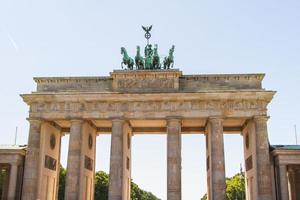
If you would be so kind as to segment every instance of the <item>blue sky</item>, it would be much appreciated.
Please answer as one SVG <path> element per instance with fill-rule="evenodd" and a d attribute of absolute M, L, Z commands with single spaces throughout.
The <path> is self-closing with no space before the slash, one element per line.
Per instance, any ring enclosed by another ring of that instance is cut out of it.
<path fill-rule="evenodd" d="M 28 126 L 26 119 L 28 115 L 28 108 L 22 101 L 18 94 L 32 92 L 36 88 L 32 79 L 35 76 L 100 76 L 107 75 L 114 69 L 119 69 L 121 60 L 120 46 L 126 47 L 130 55 L 134 55 L 136 45 L 144 46 L 145 40 L 140 26 L 153 24 L 153 28 L 151 42 L 159 44 L 159 54 L 166 55 L 171 45 L 175 44 L 175 67 L 181 69 L 184 74 L 229 73 L 249 73 L 262 72 L 267 74 L 263 86 L 268 89 L 278 91 L 269 107 L 269 135 L 271 144 L 295 144 L 293 124 L 300 126 L 299 114 L 300 110 L 299 98 L 300 74 L 300 1 L 292 0 L 281 1 L 277 0 L 249 1 L 232 0 L 224 1 L 176 1 L 131 1 L 53 0 L 49 1 L 27 0 L 0 0 L 0 66 L 1 72 L 0 87 L 1 95 L 0 120 L 2 125 L 0 129 L 0 144 L 13 144 L 15 127 L 18 126 L 18 143 L 23 144 L 27 142 Z M 162 199 L 166 199 L 166 136 L 134 136 L 133 141 L 133 179 L 143 188 L 151 191 Z M 183 199 L 196 200 L 205 192 L 205 156 L 204 137 L 201 135 L 183 136 Z M 230 176 L 239 171 L 239 163 L 243 162 L 241 135 L 225 135 L 226 163 L 226 174 Z M 110 136 L 100 136 L 97 140 L 97 169 L 107 170 L 109 165 L 108 161 Z M 68 139 L 67 135 L 63 140 L 62 161 L 65 165 Z"/>

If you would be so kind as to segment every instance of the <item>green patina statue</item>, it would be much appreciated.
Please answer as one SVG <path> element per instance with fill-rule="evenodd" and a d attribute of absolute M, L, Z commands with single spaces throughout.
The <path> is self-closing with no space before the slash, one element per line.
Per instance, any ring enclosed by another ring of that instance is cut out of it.
<path fill-rule="evenodd" d="M 152 46 L 153 45 L 150 44 L 146 45 L 144 53 L 145 53 L 145 69 L 152 69 L 153 67 L 152 68 L 153 64 L 153 59 L 152 57 L 153 53 Z"/>
<path fill-rule="evenodd" d="M 134 60 L 130 57 L 129 57 L 125 48 L 123 47 L 121 47 L 121 54 L 123 55 L 123 59 L 121 65 L 123 70 L 124 66 L 123 66 L 124 64 L 127 65 L 127 69 L 132 70 L 133 70 L 134 62 Z"/>
<path fill-rule="evenodd" d="M 164 58 L 163 65 L 164 69 L 168 69 L 173 68 L 174 63 L 174 59 L 173 55 L 175 47 L 173 44 L 172 47 L 169 51 L 169 56 Z"/>
<path fill-rule="evenodd" d="M 168 56 L 164 58 L 164 60 L 162 64 L 160 62 L 160 57 L 158 53 L 158 46 L 159 45 L 155 44 L 153 50 L 151 44 L 149 44 L 149 40 L 151 36 L 150 32 L 152 28 L 152 24 L 150 27 L 146 27 L 142 26 L 142 27 L 146 33 L 145 32 L 145 37 L 147 40 L 147 45 L 145 46 L 144 53 L 145 57 L 142 56 L 140 46 L 137 46 L 137 51 L 134 61 L 132 58 L 128 56 L 126 49 L 123 46 L 121 49 L 121 54 L 123 55 L 123 59 L 121 65 L 123 70 L 125 64 L 126 65 L 128 70 L 133 70 L 135 64 L 135 69 L 138 70 L 145 70 L 162 69 L 162 65 L 163 65 L 163 69 L 168 69 L 173 68 L 174 62 L 174 57 L 173 55 L 175 47 L 173 44 L 172 48 L 169 50 L 169 54 Z"/>
<path fill-rule="evenodd" d="M 140 51 L 140 46 L 137 46 L 137 53 L 135 57 L 135 61 L 136 69 L 144 69 L 145 63 L 145 59 L 141 56 Z"/>
<path fill-rule="evenodd" d="M 158 56 L 158 46 L 156 43 L 154 46 L 154 51 L 153 60 L 152 64 L 153 62 L 153 69 L 160 69 L 161 67 L 159 54 Z"/>

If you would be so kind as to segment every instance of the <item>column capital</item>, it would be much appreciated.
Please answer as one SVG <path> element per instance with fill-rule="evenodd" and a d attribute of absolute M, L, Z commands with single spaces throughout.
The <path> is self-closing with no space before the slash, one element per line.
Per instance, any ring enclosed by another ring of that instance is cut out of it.
<path fill-rule="evenodd" d="M 39 124 L 43 122 L 44 120 L 41 118 L 27 118 L 27 121 L 31 122 L 29 123 L 34 123 Z"/>
<path fill-rule="evenodd" d="M 262 116 L 253 116 L 253 120 L 256 122 L 267 122 L 270 117 L 265 115 L 260 115 Z"/>
<path fill-rule="evenodd" d="M 112 118 L 111 121 L 114 122 L 121 122 L 119 123 L 124 122 L 128 121 L 123 118 Z"/>
<path fill-rule="evenodd" d="M 166 120 L 182 120 L 183 117 L 179 116 L 168 116 L 167 115 Z"/>
<path fill-rule="evenodd" d="M 167 117 L 167 119 L 166 120 L 168 125 L 171 124 L 175 123 L 179 123 L 181 126 L 182 122 L 182 118 L 180 117 Z"/>
<path fill-rule="evenodd" d="M 293 167 L 289 166 L 287 166 L 287 169 L 288 173 L 293 174 L 295 174 L 295 171 Z"/>
<path fill-rule="evenodd" d="M 82 123 L 84 120 L 81 118 L 73 118 L 69 120 L 71 123 Z"/>
<path fill-rule="evenodd" d="M 219 121 L 223 122 L 224 120 L 223 116 L 210 116 L 208 119 L 208 121 L 215 122 Z"/>
<path fill-rule="evenodd" d="M 283 167 L 285 167 L 287 170 L 288 168 L 286 164 L 279 163 L 281 164 L 277 165 L 282 168 Z"/>
<path fill-rule="evenodd" d="M 17 160 L 18 161 L 14 161 L 9 163 L 11 167 L 12 166 L 18 166 L 22 164 L 21 161 Z"/>

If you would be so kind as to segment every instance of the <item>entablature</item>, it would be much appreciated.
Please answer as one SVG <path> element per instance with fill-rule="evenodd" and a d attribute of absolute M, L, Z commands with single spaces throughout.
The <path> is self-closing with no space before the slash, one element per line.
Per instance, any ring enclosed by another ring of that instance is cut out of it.
<path fill-rule="evenodd" d="M 37 85 L 37 89 L 35 92 L 39 93 L 48 92 L 70 92 L 74 91 L 83 92 L 117 92 L 119 91 L 131 93 L 164 92 L 189 92 L 223 90 L 263 90 L 262 85 L 262 81 L 265 75 L 263 74 L 224 74 L 192 75 L 183 75 L 182 72 L 177 69 L 171 69 L 167 70 L 114 70 L 109 76 L 97 77 L 40 77 L 34 78 Z"/>
<path fill-rule="evenodd" d="M 266 115 L 267 111 L 267 106 L 275 93 L 270 91 L 263 92 L 238 92 L 208 93 L 183 93 L 139 94 L 122 94 L 118 93 L 112 94 L 105 94 L 93 93 L 85 94 L 81 93 L 55 94 L 38 94 L 22 95 L 24 101 L 30 105 L 30 117 L 55 118 L 84 117 L 87 118 L 101 118 L 106 119 L 116 116 L 120 116 L 128 118 L 138 118 L 145 119 L 152 118 L 157 119 L 169 116 L 179 116 L 191 118 L 207 117 L 211 116 L 222 115 L 228 117 L 251 117 L 257 115 Z"/>

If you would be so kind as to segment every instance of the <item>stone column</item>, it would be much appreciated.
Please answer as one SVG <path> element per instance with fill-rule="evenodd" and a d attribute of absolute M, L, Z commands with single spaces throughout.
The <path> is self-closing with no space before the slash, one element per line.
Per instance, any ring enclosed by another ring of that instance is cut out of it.
<path fill-rule="evenodd" d="M 269 143 L 268 138 L 267 123 L 268 117 L 266 116 L 257 116 L 253 118 L 255 130 L 256 142 L 255 140 L 256 148 L 255 146 L 256 152 L 256 168 L 257 172 L 256 175 L 257 192 L 257 199 L 264 200 L 272 200 L 273 198 L 272 185 L 272 180 L 271 175 L 272 177 L 271 169 L 269 153 Z"/>
<path fill-rule="evenodd" d="M 38 178 L 39 174 L 40 152 L 40 137 L 41 127 L 42 121 L 38 119 L 29 119 L 30 125 L 28 144 L 26 157 L 25 161 L 25 165 L 23 181 L 22 199 L 25 200 L 36 200 L 37 198 Z"/>
<path fill-rule="evenodd" d="M 16 196 L 17 181 L 18 175 L 18 165 L 16 163 L 12 163 L 10 169 L 9 181 L 8 196 L 8 200 L 15 200 Z"/>
<path fill-rule="evenodd" d="M 0 170 L 3 174 L 2 175 L 2 198 L 0 199 L 7 199 L 8 195 L 9 185 L 9 166 L 6 165 L 8 164 L 1 164 L 0 162 Z"/>
<path fill-rule="evenodd" d="M 169 119 L 167 122 L 167 199 L 170 200 L 181 200 L 181 120 L 177 119 Z"/>
<path fill-rule="evenodd" d="M 296 183 L 295 179 L 296 179 L 295 175 L 296 176 L 294 169 L 291 167 L 289 167 L 288 172 L 288 179 L 287 183 L 288 181 L 290 186 L 289 189 L 288 193 L 289 191 L 290 200 L 296 200 L 297 198 L 296 191 L 297 193 Z"/>
<path fill-rule="evenodd" d="M 81 162 L 80 164 L 81 156 L 81 146 L 82 144 L 81 137 L 83 122 L 83 120 L 71 120 L 70 136 L 69 143 L 68 159 L 67 168 L 66 180 L 65 193 L 65 199 L 68 200 L 79 200 L 80 182 L 79 183 L 80 177 L 80 168 Z"/>
<path fill-rule="evenodd" d="M 219 117 L 213 117 L 208 120 L 208 131 L 207 136 L 208 156 L 207 161 L 210 175 L 208 179 L 208 193 L 210 191 L 209 200 L 225 200 L 226 196 L 225 191 L 226 193 L 225 164 L 224 153 L 223 130 L 223 119 Z"/>
<path fill-rule="evenodd" d="M 279 165 L 278 168 L 279 172 L 280 188 L 280 199 L 283 200 L 289 200 L 288 184 L 287 173 L 287 166 L 285 165 Z"/>
<path fill-rule="evenodd" d="M 123 144 L 124 136 L 123 132 L 125 121 L 123 120 L 118 119 L 114 119 L 113 121 L 112 119 L 112 128 L 111 145 L 110 162 L 109 191 L 109 200 L 123 200 L 123 177 L 123 167 L 124 169 L 123 162 Z"/>

